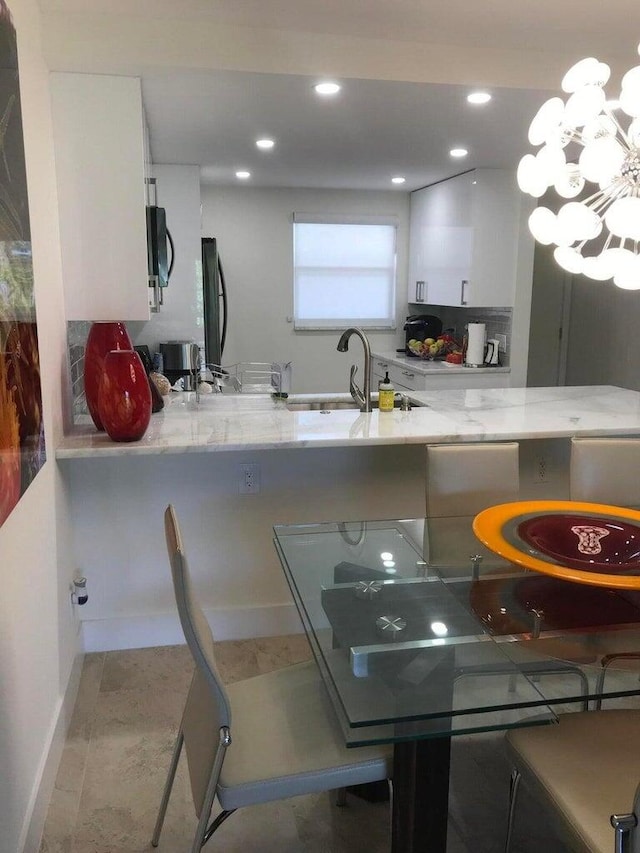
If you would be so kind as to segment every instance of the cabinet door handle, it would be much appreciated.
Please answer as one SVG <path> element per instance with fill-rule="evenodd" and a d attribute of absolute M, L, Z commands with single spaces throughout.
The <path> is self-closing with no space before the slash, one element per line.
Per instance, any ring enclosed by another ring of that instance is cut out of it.
<path fill-rule="evenodd" d="M 407 377 L 410 378 L 415 378 L 415 374 L 411 372 L 404 370 L 402 371 L 402 375 Z"/>
<path fill-rule="evenodd" d="M 160 312 L 160 308 L 163 303 L 162 296 L 162 289 L 159 285 L 159 280 L 158 276 L 149 276 L 149 288 L 152 289 L 152 294 L 149 295 L 149 306 L 151 314 Z"/>
<path fill-rule="evenodd" d="M 465 289 L 469 282 L 468 280 L 461 280 L 461 292 L 460 305 L 467 305 L 467 302 Z"/>
<path fill-rule="evenodd" d="M 416 302 L 423 302 L 424 281 L 416 281 Z"/>

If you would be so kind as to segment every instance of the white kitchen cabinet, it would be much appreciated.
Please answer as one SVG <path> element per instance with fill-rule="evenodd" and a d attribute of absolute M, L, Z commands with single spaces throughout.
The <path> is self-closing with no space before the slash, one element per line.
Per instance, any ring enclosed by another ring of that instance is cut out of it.
<path fill-rule="evenodd" d="M 145 149 L 140 79 L 90 74 L 52 73 L 50 77 L 60 228 L 60 238 L 67 320 L 115 321 L 149 320 L 145 195 Z"/>
<path fill-rule="evenodd" d="M 419 360 L 413 360 L 410 364 L 405 357 L 388 358 L 383 355 L 373 354 L 371 359 L 372 379 L 372 390 L 376 390 L 378 383 L 387 372 L 396 392 L 423 391 L 442 389 L 447 390 L 470 388 L 498 388 L 510 386 L 510 373 L 505 370 L 493 368 L 482 368 L 478 369 L 449 367 L 438 363 L 434 366 Z"/>
<path fill-rule="evenodd" d="M 493 169 L 477 169 L 411 193 L 408 303 L 415 304 L 480 307 L 506 307 L 514 304 L 521 198 L 512 171 Z"/>

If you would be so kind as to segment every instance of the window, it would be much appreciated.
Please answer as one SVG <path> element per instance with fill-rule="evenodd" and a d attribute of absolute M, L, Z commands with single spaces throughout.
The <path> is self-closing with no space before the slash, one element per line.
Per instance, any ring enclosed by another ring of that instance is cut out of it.
<path fill-rule="evenodd" d="M 294 214 L 294 328 L 299 329 L 342 329 L 354 325 L 366 328 L 390 329 L 395 327 L 396 222 L 390 217 L 356 217 Z"/>

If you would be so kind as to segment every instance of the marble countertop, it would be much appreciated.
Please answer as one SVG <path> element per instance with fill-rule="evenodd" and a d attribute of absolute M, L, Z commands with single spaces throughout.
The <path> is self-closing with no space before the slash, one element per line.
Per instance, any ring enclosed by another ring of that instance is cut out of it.
<path fill-rule="evenodd" d="M 506 366 L 484 367 L 473 368 L 463 365 L 448 363 L 442 360 L 437 361 L 412 357 L 391 351 L 372 353 L 372 359 L 392 362 L 402 367 L 408 368 L 416 373 L 425 374 L 462 373 L 467 374 L 510 373 L 510 367 Z"/>
<path fill-rule="evenodd" d="M 640 393 L 611 386 L 478 389 L 412 392 L 409 399 L 420 405 L 407 412 L 396 409 L 392 412 L 363 414 L 356 409 L 327 411 L 287 411 L 286 401 L 277 401 L 266 395 L 202 395 L 198 404 L 193 393 L 173 393 L 163 411 L 153 415 L 148 431 L 139 442 L 116 443 L 89 424 L 78 426 L 62 440 L 56 451 L 57 459 L 98 458 L 127 455 L 145 455 L 357 445 L 397 444 L 489 440 L 516 440 L 583 435 L 611 435 L 640 434 Z M 349 400 L 349 394 L 324 395 L 291 395 L 290 401 L 338 399 Z"/>

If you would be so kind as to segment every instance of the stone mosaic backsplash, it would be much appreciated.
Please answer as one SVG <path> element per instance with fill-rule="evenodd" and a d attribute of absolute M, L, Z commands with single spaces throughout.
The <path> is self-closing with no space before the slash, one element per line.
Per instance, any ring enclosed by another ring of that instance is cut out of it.
<path fill-rule="evenodd" d="M 506 336 L 506 354 L 500 351 L 500 363 L 504 366 L 510 366 L 512 309 L 507 307 L 483 308 L 470 308 L 435 306 L 425 306 L 421 313 L 432 313 L 441 318 L 444 329 L 455 328 L 455 335 L 460 341 L 464 337 L 466 323 L 485 323 L 487 339 L 492 338 L 499 334 Z"/>
<path fill-rule="evenodd" d="M 67 326 L 67 342 L 71 384 L 71 398 L 73 421 L 75 422 L 77 416 L 88 413 L 84 392 L 84 356 L 86 343 L 91 325 L 91 321 L 68 321 Z"/>

